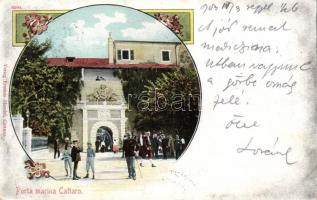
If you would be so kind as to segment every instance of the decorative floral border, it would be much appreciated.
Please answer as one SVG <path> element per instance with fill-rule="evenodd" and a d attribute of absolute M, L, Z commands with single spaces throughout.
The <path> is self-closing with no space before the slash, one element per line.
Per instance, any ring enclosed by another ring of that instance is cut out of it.
<path fill-rule="evenodd" d="M 25 32 L 22 34 L 25 39 L 25 41 L 27 41 L 31 40 L 33 36 L 41 34 L 48 29 L 48 25 L 53 19 L 53 17 L 49 15 L 43 15 L 32 13 L 30 14 L 26 14 L 24 17 L 24 21 L 21 25 L 27 28 L 27 32 Z"/>
<path fill-rule="evenodd" d="M 59 15 L 67 12 L 67 10 L 12 10 L 12 46 L 15 47 L 21 47 L 25 46 L 25 42 L 18 42 L 17 39 L 18 32 L 17 34 L 18 28 L 18 26 L 23 26 L 22 22 L 21 24 L 18 24 L 17 21 L 17 16 L 18 14 L 35 15 L 41 16 L 51 14 L 55 14 Z M 26 40 L 27 41 L 28 39 L 26 35 L 31 34 L 33 33 L 22 33 Z"/>
<path fill-rule="evenodd" d="M 49 22 L 53 20 L 52 15 L 58 15 L 66 13 L 69 10 L 12 10 L 12 46 L 17 47 L 26 45 L 25 42 L 17 42 L 17 34 L 18 26 L 27 26 L 28 31 L 22 34 L 26 41 L 32 38 L 32 36 L 36 34 L 40 34 L 45 31 Z M 184 31 L 184 29 L 188 29 L 189 39 L 184 41 L 185 44 L 194 44 L 194 21 L 193 17 L 194 17 L 192 9 L 145 9 L 141 11 L 143 11 L 152 15 L 159 20 L 177 34 L 181 37 Z M 189 15 L 189 27 L 185 27 L 181 24 L 179 22 L 178 14 L 182 14 L 180 13 L 184 13 Z M 20 24 L 17 23 L 17 14 L 26 14 L 25 22 Z"/>
<path fill-rule="evenodd" d="M 189 14 L 189 23 L 188 21 L 189 27 L 188 26 L 189 34 L 189 40 L 184 40 L 182 41 L 186 44 L 194 44 L 194 13 L 193 9 L 144 9 L 141 11 L 148 13 L 152 15 L 156 18 L 158 19 L 157 13 L 164 17 L 172 18 L 176 15 L 181 13 L 185 13 Z M 170 24 L 162 19 L 162 23 L 169 27 L 172 30 L 177 34 L 177 32 L 172 29 L 177 27 L 176 23 L 172 25 L 175 27 L 171 27 L 169 26 Z M 186 27 L 182 27 L 185 28 L 186 28 Z"/>
<path fill-rule="evenodd" d="M 25 163 L 25 168 L 27 171 L 27 178 L 30 179 L 45 177 L 46 178 L 50 177 L 50 173 L 49 170 L 46 169 L 46 164 L 44 163 L 35 162 L 31 160 L 27 160 L 23 163 Z"/>

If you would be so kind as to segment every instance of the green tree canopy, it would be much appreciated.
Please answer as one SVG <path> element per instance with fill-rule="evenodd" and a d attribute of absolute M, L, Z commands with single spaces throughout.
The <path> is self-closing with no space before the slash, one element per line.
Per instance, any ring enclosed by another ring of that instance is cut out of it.
<path fill-rule="evenodd" d="M 172 70 L 169 69 L 122 69 L 114 71 L 114 75 L 120 78 L 122 83 L 123 89 L 124 97 L 127 103 L 128 108 L 126 112 L 126 115 L 128 119 L 128 128 L 132 129 L 136 129 L 135 124 L 135 119 L 139 113 L 137 106 L 139 101 L 139 97 L 146 91 L 145 85 L 150 81 L 155 81 L 157 78 L 162 77 L 163 74 L 166 74 Z"/>
<path fill-rule="evenodd" d="M 162 130 L 168 134 L 178 134 L 185 138 L 187 142 L 190 140 L 195 130 L 198 120 L 199 114 L 200 92 L 198 77 L 194 68 L 190 67 L 191 68 L 179 68 L 174 71 L 162 76 L 154 81 L 151 81 L 145 86 L 147 99 L 146 97 L 143 102 L 139 102 L 139 114 L 135 121 L 137 127 L 141 129 L 150 129 L 153 127 L 158 130 Z M 151 105 L 148 108 L 147 105 Z"/>
<path fill-rule="evenodd" d="M 185 47 L 181 46 L 179 50 L 178 59 L 179 57 L 179 67 L 172 69 L 123 69 L 116 71 L 115 75 L 117 75 L 122 81 L 125 98 L 128 104 L 128 110 L 126 113 L 130 128 L 139 131 L 144 131 L 148 130 L 153 131 L 162 131 L 168 134 L 179 134 L 188 142 L 191 138 L 198 122 L 200 97 L 200 87 L 198 77 L 192 60 Z"/>
<path fill-rule="evenodd" d="M 42 43 L 32 39 L 25 48 L 16 66 L 12 80 L 11 91 L 11 112 L 13 115 L 20 114 L 24 117 L 24 126 L 26 126 L 27 120 L 27 110 L 30 114 L 29 119 L 29 125 L 33 130 L 33 134 L 38 135 L 45 135 L 63 138 L 70 135 L 69 130 L 73 113 L 73 109 L 76 104 L 78 98 L 80 98 L 80 91 L 83 84 L 81 80 L 81 70 L 63 67 L 56 67 L 48 66 L 46 60 L 45 53 L 50 49 L 51 45 L 49 41 Z"/>

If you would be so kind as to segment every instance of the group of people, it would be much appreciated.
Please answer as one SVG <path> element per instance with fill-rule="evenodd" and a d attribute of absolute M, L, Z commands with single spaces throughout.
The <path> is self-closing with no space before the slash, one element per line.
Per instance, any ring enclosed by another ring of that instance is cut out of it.
<path fill-rule="evenodd" d="M 186 147 L 185 139 L 184 138 L 180 138 L 179 135 L 176 135 L 175 138 L 171 135 L 166 135 L 161 133 L 159 134 L 155 133 L 151 134 L 150 132 L 145 132 L 139 135 L 139 137 L 135 136 L 134 137 L 140 147 L 148 146 L 151 150 L 151 157 L 158 158 L 162 157 L 164 159 L 170 158 L 174 158 L 178 159 Z M 123 140 L 125 140 L 127 136 L 125 135 Z M 144 137 L 148 138 L 146 139 L 148 140 L 144 140 Z M 143 150 L 142 154 L 145 151 Z M 124 157 L 124 153 L 122 156 Z"/>
<path fill-rule="evenodd" d="M 101 152 L 103 153 L 108 151 L 112 151 L 112 147 L 114 143 L 113 141 L 112 143 L 112 138 L 108 132 L 106 132 L 106 133 L 102 135 L 98 135 L 96 138 L 95 145 L 96 152 Z"/>
<path fill-rule="evenodd" d="M 153 156 L 158 159 L 159 155 L 159 150 L 161 149 L 163 153 L 163 159 L 167 159 L 168 155 L 177 159 L 178 159 L 181 154 L 185 148 L 185 140 L 176 135 L 174 139 L 171 135 L 167 137 L 163 134 L 157 135 L 159 134 L 152 134 L 148 131 L 149 132 L 144 132 L 138 136 L 134 136 L 130 133 L 124 136 L 123 145 L 123 155 L 126 159 L 128 170 L 129 177 L 136 181 L 135 164 L 135 157 L 139 156 L 141 157 L 140 166 L 144 168 L 144 162 L 143 164 L 144 159 L 149 160 L 152 167 L 156 167 L 152 160 Z"/>
<path fill-rule="evenodd" d="M 69 177 L 68 176 L 73 178 L 73 180 L 77 180 L 81 178 L 77 174 L 77 170 L 79 161 L 81 161 L 80 151 L 81 152 L 79 141 L 75 139 L 72 144 L 71 146 L 69 139 L 70 138 L 65 138 L 65 145 L 63 154 L 61 159 L 64 160 L 64 165 L 66 173 L 66 177 Z M 89 171 L 91 168 L 92 174 L 93 172 L 92 179 L 95 179 L 94 158 L 95 160 L 96 155 L 91 143 L 89 142 L 87 143 L 88 147 L 87 150 L 86 167 L 87 175 L 83 178 L 89 178 Z M 59 139 L 54 140 L 54 159 L 56 158 L 56 154 L 58 154 L 58 159 L 60 155 L 59 144 Z M 71 164 L 74 163 L 73 165 Z"/>
<path fill-rule="evenodd" d="M 139 136 L 135 135 L 134 136 L 130 133 L 124 136 L 122 149 L 123 153 L 122 157 L 125 157 L 127 165 L 128 171 L 128 178 L 131 179 L 136 180 L 135 162 L 136 157 L 140 156 L 141 160 L 140 163 L 140 167 L 145 167 L 144 160 L 148 160 L 152 167 L 156 167 L 152 159 L 153 158 L 159 158 L 160 151 L 163 155 L 163 159 L 167 159 L 168 157 L 172 157 L 178 159 L 181 154 L 185 148 L 185 140 L 176 135 L 174 139 L 171 135 L 167 136 L 163 134 L 152 134 L 148 131 L 149 132 L 142 132 Z M 64 160 L 64 164 L 67 177 L 72 177 L 74 181 L 82 178 L 77 175 L 78 164 L 81 159 L 80 153 L 81 151 L 79 142 L 75 140 L 70 144 L 69 138 L 65 138 L 65 145 L 64 150 L 62 156 L 62 160 Z M 92 179 L 95 179 L 95 173 L 94 162 L 96 155 L 100 147 L 97 142 L 95 143 L 96 147 L 96 151 L 92 148 L 92 144 L 88 141 L 86 164 L 86 169 L 87 175 L 83 178 L 89 178 L 89 171 L 92 170 Z M 60 156 L 59 145 L 59 139 L 54 140 L 54 159 Z"/>

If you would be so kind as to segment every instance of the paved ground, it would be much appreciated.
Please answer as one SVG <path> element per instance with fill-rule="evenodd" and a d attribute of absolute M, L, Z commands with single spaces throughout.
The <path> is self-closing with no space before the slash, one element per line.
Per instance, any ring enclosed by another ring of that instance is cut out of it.
<path fill-rule="evenodd" d="M 153 160 L 153 161 L 157 167 L 151 167 L 151 163 L 147 160 L 143 162 L 145 166 L 143 167 L 136 166 L 137 180 L 135 181 L 128 179 L 127 180 L 128 174 L 125 158 L 121 158 L 122 152 L 117 153 L 115 154 L 111 152 L 104 153 L 97 153 L 95 160 L 95 180 L 91 179 L 92 174 L 90 173 L 90 179 L 84 179 L 76 180 L 76 182 L 85 182 L 106 183 L 111 184 L 111 189 L 121 188 L 123 183 L 124 184 L 127 182 L 135 182 L 140 183 L 144 182 L 148 183 L 154 181 L 162 180 L 162 176 L 159 174 L 165 174 L 161 172 L 170 170 L 172 165 L 176 163 L 176 160 L 171 158 L 166 160 L 161 159 L 157 159 Z M 74 182 L 71 177 L 65 177 L 66 173 L 64 167 L 64 161 L 60 159 L 53 159 L 54 154 L 52 149 L 43 150 L 32 152 L 31 156 L 34 161 L 47 163 L 47 168 L 50 172 L 51 176 L 58 180 L 70 181 Z M 77 175 L 83 178 L 86 174 L 86 153 L 81 153 L 81 157 L 82 161 L 79 162 L 78 170 Z M 138 159 L 136 164 L 140 163 L 140 159 Z"/>
<path fill-rule="evenodd" d="M 46 163 L 47 167 L 51 174 L 56 180 L 49 178 L 45 178 L 33 179 L 29 181 L 18 183 L 18 186 L 23 189 L 27 188 L 45 190 L 51 191 L 56 189 L 56 193 L 50 194 L 46 192 L 46 196 L 35 194 L 21 194 L 15 197 L 22 199 L 30 197 L 36 199 L 44 199 L 48 200 L 52 199 L 56 199 L 64 197 L 69 200 L 74 199 L 103 199 L 120 200 L 124 199 L 135 200 L 150 200 L 175 199 L 179 200 L 190 199 L 195 199 L 197 195 L 196 185 L 194 181 L 191 177 L 179 170 L 180 163 L 171 158 L 166 160 L 160 159 L 153 160 L 157 167 L 151 167 L 149 161 L 145 162 L 145 167 L 136 167 L 137 176 L 137 180 L 128 179 L 128 173 L 125 159 L 121 157 L 121 152 L 116 154 L 112 153 L 98 153 L 95 160 L 95 171 L 96 169 L 95 179 L 84 179 L 74 180 L 70 177 L 65 177 L 64 160 L 53 158 L 54 154 L 52 149 L 47 149 L 33 152 L 32 151 L 31 156 L 34 161 Z M 81 160 L 78 168 L 78 175 L 82 177 L 86 175 L 86 153 L 81 153 L 82 162 Z M 81 192 L 69 193 L 64 193 L 69 189 L 72 191 L 76 190 Z"/>

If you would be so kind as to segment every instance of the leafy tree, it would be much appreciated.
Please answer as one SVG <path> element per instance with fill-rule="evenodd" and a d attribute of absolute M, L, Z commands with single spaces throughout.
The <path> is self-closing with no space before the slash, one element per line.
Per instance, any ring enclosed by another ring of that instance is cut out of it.
<path fill-rule="evenodd" d="M 32 39 L 25 48 L 16 66 L 12 81 L 11 90 L 11 111 L 13 115 L 20 113 L 24 118 L 24 126 L 27 126 L 27 110 L 30 114 L 29 119 L 29 125 L 33 130 L 33 134 L 38 135 L 45 135 L 53 137 L 58 137 L 62 138 L 67 136 L 70 137 L 69 127 L 71 126 L 72 117 L 77 100 L 80 96 L 80 91 L 83 84 L 81 80 L 80 81 L 81 75 L 80 71 L 81 70 L 63 67 L 56 67 L 48 66 L 46 60 L 45 53 L 50 49 L 51 45 L 49 41 L 42 43 Z"/>
<path fill-rule="evenodd" d="M 196 72 L 194 68 L 185 68 L 183 67 L 167 74 L 146 85 L 146 94 L 148 98 L 143 103 L 139 108 L 141 112 L 136 121 L 137 127 L 144 129 L 149 129 L 153 127 L 156 129 L 160 129 L 169 134 L 178 134 L 184 137 L 188 141 L 190 140 L 195 130 L 198 121 L 200 96 L 200 88 Z M 150 107 L 144 106 L 145 105 L 150 105 Z"/>
<path fill-rule="evenodd" d="M 128 110 L 126 113 L 130 128 L 140 131 L 144 131 L 148 130 L 153 131 L 162 131 L 168 134 L 178 134 L 185 138 L 187 142 L 190 140 L 194 132 L 198 121 L 199 113 L 200 91 L 199 81 L 191 58 L 184 46 L 180 46 L 178 56 L 179 60 L 179 64 L 178 68 L 172 69 L 124 69 L 116 71 L 115 75 L 117 75 L 122 81 L 125 98 L 128 103 Z"/>
<path fill-rule="evenodd" d="M 147 91 L 146 90 L 145 86 L 148 82 L 149 81 L 153 81 L 160 77 L 164 74 L 166 74 L 172 70 L 168 69 L 154 69 L 149 68 L 151 69 L 122 69 L 114 71 L 114 75 L 120 78 L 122 83 L 124 96 L 127 103 L 128 108 L 126 112 L 126 115 L 128 119 L 128 125 L 127 123 L 128 128 L 132 129 L 136 129 L 135 124 L 135 119 L 139 113 L 138 110 L 137 106 L 139 101 L 139 99 L 143 92 Z"/>

